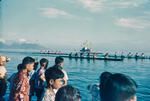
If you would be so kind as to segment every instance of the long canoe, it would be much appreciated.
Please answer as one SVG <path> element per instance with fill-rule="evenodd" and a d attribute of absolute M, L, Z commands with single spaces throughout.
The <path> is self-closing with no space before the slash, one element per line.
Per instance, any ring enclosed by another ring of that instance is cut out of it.
<path fill-rule="evenodd" d="M 123 61 L 123 58 L 112 58 L 108 57 L 110 58 L 98 57 L 94 57 L 96 58 L 90 57 L 76 57 L 70 56 L 72 57 L 68 56 L 64 55 L 66 56 L 60 56 L 64 58 L 77 59 L 83 59 L 96 60 L 102 60 L 115 61 Z"/>

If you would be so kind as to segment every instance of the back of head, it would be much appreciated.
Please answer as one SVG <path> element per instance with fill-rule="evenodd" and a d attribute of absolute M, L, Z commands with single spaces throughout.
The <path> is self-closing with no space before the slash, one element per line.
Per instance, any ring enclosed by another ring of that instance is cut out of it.
<path fill-rule="evenodd" d="M 42 58 L 40 61 L 40 65 L 43 66 L 44 66 L 45 70 L 47 68 L 48 64 L 48 60 L 46 58 Z"/>
<path fill-rule="evenodd" d="M 78 89 L 75 88 L 70 85 L 66 85 L 68 86 L 65 86 L 59 89 L 57 93 L 56 94 L 55 101 L 80 101 L 81 99 L 80 93 Z"/>
<path fill-rule="evenodd" d="M 65 77 L 64 76 L 64 74 L 60 69 L 56 68 L 50 68 L 45 71 L 45 76 L 47 84 L 49 87 L 49 82 L 51 79 L 54 80 L 61 78 Z"/>
<path fill-rule="evenodd" d="M 102 101 L 131 101 L 129 100 L 134 98 L 136 94 L 137 86 L 136 82 L 131 78 L 130 77 L 123 74 L 117 73 L 115 74 L 114 74 L 111 76 L 109 78 L 106 82 L 102 92 L 100 93 L 103 93 L 103 97 Z"/>
<path fill-rule="evenodd" d="M 31 57 L 28 56 L 26 57 L 22 60 L 22 68 L 20 69 L 25 69 L 27 64 L 31 64 L 35 62 L 35 59 Z"/>
<path fill-rule="evenodd" d="M 107 79 L 113 74 L 109 72 L 104 72 L 100 75 L 99 80 L 100 78 L 100 84 L 104 84 Z"/>
<path fill-rule="evenodd" d="M 99 92 L 101 98 L 104 96 L 102 94 L 104 93 L 101 93 L 102 92 L 104 91 L 102 91 L 104 87 L 106 82 L 108 79 L 112 74 L 113 73 L 108 72 L 104 72 L 100 75 L 99 80 L 99 84 L 100 82 L 99 88 L 100 88 L 100 94 Z"/>
<path fill-rule="evenodd" d="M 58 65 L 64 62 L 64 59 L 61 57 L 59 56 L 55 58 L 55 64 Z"/>

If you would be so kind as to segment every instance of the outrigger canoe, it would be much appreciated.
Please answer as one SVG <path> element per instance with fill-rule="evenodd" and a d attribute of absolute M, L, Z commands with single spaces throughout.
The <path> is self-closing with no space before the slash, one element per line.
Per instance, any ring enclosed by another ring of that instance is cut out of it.
<path fill-rule="evenodd" d="M 71 56 L 71 57 L 66 55 L 64 56 L 60 56 L 60 57 L 74 59 L 83 59 L 96 60 L 102 60 L 115 61 L 123 61 L 123 58 L 115 58 L 107 57 L 109 58 L 99 57 L 75 57 Z"/>

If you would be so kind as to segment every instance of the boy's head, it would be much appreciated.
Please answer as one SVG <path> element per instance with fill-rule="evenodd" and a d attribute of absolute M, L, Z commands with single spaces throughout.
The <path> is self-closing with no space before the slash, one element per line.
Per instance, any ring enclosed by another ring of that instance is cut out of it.
<path fill-rule="evenodd" d="M 48 60 L 46 58 L 42 58 L 40 61 L 40 65 L 46 69 L 47 69 L 48 64 Z"/>
<path fill-rule="evenodd" d="M 117 73 L 115 74 L 114 74 L 111 76 L 109 78 L 106 82 L 104 88 L 102 92 L 103 94 L 103 99 L 101 100 L 106 101 L 136 101 L 136 95 L 137 85 L 135 81 L 131 78 L 128 76 L 127 76 L 123 74 Z"/>
<path fill-rule="evenodd" d="M 28 57 L 28 56 L 24 58 L 22 62 L 22 68 L 20 69 L 27 69 L 28 72 L 32 71 L 34 67 L 35 59 L 31 58 L 33 57 Z"/>
<path fill-rule="evenodd" d="M 45 75 L 46 80 L 48 87 L 52 87 L 54 89 L 58 89 L 64 85 L 65 81 L 63 80 L 64 76 L 64 74 L 60 69 L 56 68 L 50 68 L 46 70 Z"/>
<path fill-rule="evenodd" d="M 55 58 L 55 65 L 58 65 L 63 67 L 64 59 L 61 57 L 59 56 Z"/>
<path fill-rule="evenodd" d="M 81 98 L 79 90 L 75 88 L 70 85 L 66 85 L 68 86 L 65 86 L 59 89 L 57 93 L 56 94 L 55 101 L 81 101 Z"/>

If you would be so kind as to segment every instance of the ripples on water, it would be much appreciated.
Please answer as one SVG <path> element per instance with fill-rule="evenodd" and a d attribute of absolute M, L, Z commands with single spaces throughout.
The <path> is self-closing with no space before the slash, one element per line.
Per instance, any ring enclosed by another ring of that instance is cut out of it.
<path fill-rule="evenodd" d="M 130 76 L 137 82 L 138 86 L 138 91 L 137 93 L 138 97 L 138 101 L 150 101 L 150 60 L 139 60 L 137 61 L 133 59 L 127 60 L 126 58 L 123 62 L 115 61 L 106 61 L 94 60 L 96 61 L 90 60 L 92 61 L 84 60 L 80 60 L 71 59 L 71 60 L 66 58 L 65 61 L 65 68 L 68 73 L 69 77 L 69 84 L 71 84 L 79 89 L 82 95 L 82 101 L 91 101 L 91 97 L 88 90 L 87 89 L 87 85 L 93 83 L 98 83 L 98 79 L 100 74 L 104 71 L 114 72 L 115 73 L 117 72 L 126 74 Z M 39 59 L 39 60 L 44 57 L 45 57 L 50 60 L 49 65 L 50 66 L 52 66 L 54 62 L 54 57 L 44 56 L 33 56 L 32 54 L 28 54 L 10 53 L 3 53 L 3 54 L 8 56 L 12 59 L 11 60 L 7 65 L 8 75 L 9 76 L 17 70 L 16 68 L 17 66 L 25 56 L 32 56 Z M 6 98 L 8 98 L 9 89 L 7 92 Z"/>

